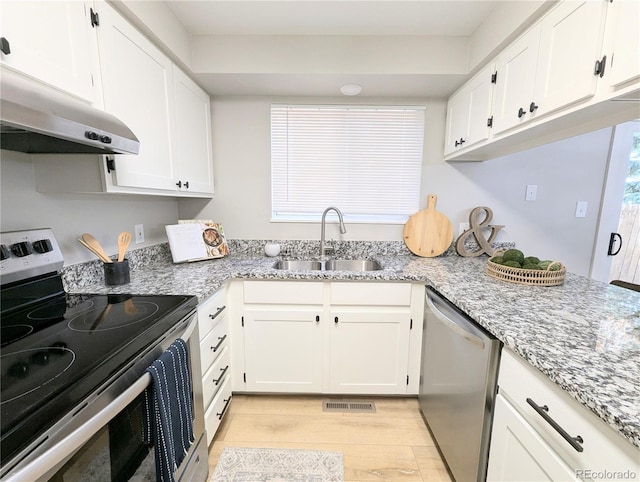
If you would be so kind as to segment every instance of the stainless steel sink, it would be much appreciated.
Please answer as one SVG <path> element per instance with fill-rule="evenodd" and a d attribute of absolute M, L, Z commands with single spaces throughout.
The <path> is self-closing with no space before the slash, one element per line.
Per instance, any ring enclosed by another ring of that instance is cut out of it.
<path fill-rule="evenodd" d="M 364 260 L 360 259 L 356 260 L 336 260 L 332 259 L 325 262 L 325 270 L 357 271 L 372 271 L 381 270 L 382 266 L 375 260 Z"/>
<path fill-rule="evenodd" d="M 362 259 L 356 260 L 339 260 L 331 259 L 326 261 L 314 260 L 280 260 L 274 264 L 273 268 L 281 270 L 299 271 L 304 270 L 348 271 L 360 271 L 358 272 L 381 270 L 382 266 L 375 260 L 366 260 Z"/>
<path fill-rule="evenodd" d="M 322 270 L 323 266 L 323 262 L 316 260 L 280 260 L 274 264 L 273 268 L 281 270 L 289 270 L 293 271 L 308 270 Z"/>

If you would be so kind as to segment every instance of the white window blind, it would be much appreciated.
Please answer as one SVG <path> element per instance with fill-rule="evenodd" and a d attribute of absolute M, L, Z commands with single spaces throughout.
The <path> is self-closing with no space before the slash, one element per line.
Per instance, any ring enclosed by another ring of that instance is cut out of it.
<path fill-rule="evenodd" d="M 424 120 L 425 107 L 333 106 L 271 105 L 272 220 L 317 220 L 328 206 L 337 206 L 349 221 L 398 223 L 403 222 L 418 209 L 423 146 Z"/>

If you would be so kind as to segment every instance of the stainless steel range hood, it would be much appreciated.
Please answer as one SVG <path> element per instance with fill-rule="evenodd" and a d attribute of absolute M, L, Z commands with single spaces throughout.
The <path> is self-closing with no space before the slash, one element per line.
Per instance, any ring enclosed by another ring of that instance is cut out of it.
<path fill-rule="evenodd" d="M 139 141 L 130 129 L 117 118 L 68 95 L 3 70 L 0 76 L 0 149 L 4 149 L 29 153 L 58 153 L 139 154 Z"/>

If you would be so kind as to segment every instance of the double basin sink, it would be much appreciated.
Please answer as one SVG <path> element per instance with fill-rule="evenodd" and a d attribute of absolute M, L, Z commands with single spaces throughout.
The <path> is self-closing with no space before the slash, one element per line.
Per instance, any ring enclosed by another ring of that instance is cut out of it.
<path fill-rule="evenodd" d="M 382 270 L 382 266 L 377 261 L 364 259 L 351 260 L 329 259 L 327 260 L 280 260 L 274 264 L 273 268 L 281 270 L 298 271 L 306 270 L 327 271 L 360 271 L 358 272 Z"/>

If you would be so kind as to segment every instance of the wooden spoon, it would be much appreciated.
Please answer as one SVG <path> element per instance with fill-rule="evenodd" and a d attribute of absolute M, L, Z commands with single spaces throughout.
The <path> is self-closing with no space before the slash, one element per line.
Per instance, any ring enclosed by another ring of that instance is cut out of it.
<path fill-rule="evenodd" d="M 121 232 L 118 237 L 118 262 L 123 262 L 126 251 L 131 241 L 131 233 L 127 232 Z"/>
<path fill-rule="evenodd" d="M 105 263 L 112 262 L 110 261 L 112 260 L 103 258 L 101 254 L 94 249 L 93 247 L 86 243 L 83 239 L 79 238 L 78 241 L 81 244 L 94 254 Z"/>
<path fill-rule="evenodd" d="M 88 233 L 84 233 L 82 236 L 82 240 L 89 246 L 93 249 L 96 254 L 106 263 L 112 263 L 111 259 L 106 253 L 98 241 L 92 235 Z"/>

